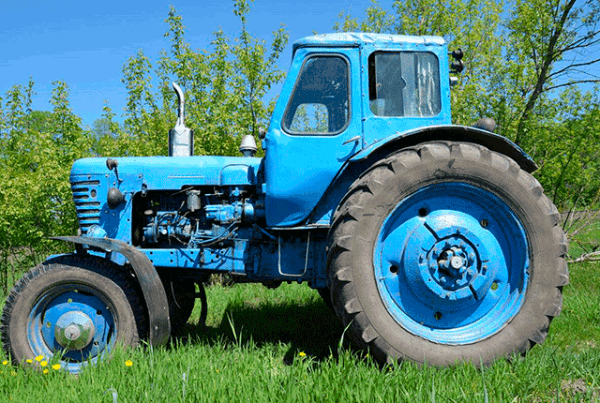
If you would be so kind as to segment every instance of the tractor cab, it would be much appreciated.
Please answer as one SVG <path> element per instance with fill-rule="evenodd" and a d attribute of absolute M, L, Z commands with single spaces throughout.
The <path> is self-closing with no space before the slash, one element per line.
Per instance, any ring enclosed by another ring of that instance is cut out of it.
<path fill-rule="evenodd" d="M 340 33 L 313 36 L 301 39 L 294 44 L 291 68 L 274 111 L 263 145 L 266 150 L 265 159 L 267 220 L 268 226 L 289 226 L 302 224 L 318 203 L 327 188 L 346 163 L 360 151 L 385 139 L 423 127 L 450 124 L 450 82 L 447 49 L 444 39 L 437 37 L 415 37 L 392 35 L 356 33 Z"/>

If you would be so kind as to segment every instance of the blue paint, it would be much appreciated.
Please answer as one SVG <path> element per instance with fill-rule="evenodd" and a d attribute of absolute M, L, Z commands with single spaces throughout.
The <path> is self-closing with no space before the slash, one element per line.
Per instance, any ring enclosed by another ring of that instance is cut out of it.
<path fill-rule="evenodd" d="M 369 45 L 387 46 L 391 48 L 401 49 L 405 46 L 413 46 L 420 49 L 423 46 L 428 46 L 432 45 L 441 46 L 445 44 L 444 38 L 433 36 L 415 36 L 367 33 L 345 33 L 322 34 L 310 36 L 297 40 L 293 45 L 294 53 L 298 48 L 309 47 L 332 47 L 336 48 L 343 47 L 357 47 Z"/>
<path fill-rule="evenodd" d="M 529 261 L 527 237 L 522 224 L 507 205 L 491 192 L 465 183 L 452 182 L 428 186 L 401 201 L 385 220 L 380 231 L 373 259 L 379 292 L 389 312 L 399 324 L 412 333 L 438 343 L 449 344 L 468 344 L 487 338 L 502 329 L 521 309 L 527 289 Z"/>
<path fill-rule="evenodd" d="M 109 308 L 110 304 L 97 291 L 83 285 L 75 284 L 63 284 L 47 290 L 34 305 L 30 313 L 27 328 L 27 336 L 29 344 L 35 356 L 41 355 L 50 360 L 58 351 L 63 352 L 60 361 L 62 368 L 72 373 L 78 373 L 88 362 L 93 364 L 113 347 L 116 335 L 116 324 Z M 58 343 L 56 336 L 57 323 L 73 322 L 82 314 L 91 320 L 94 330 L 93 338 L 82 349 L 68 349 Z"/>
<path fill-rule="evenodd" d="M 256 158 L 201 156 L 181 157 L 171 157 L 158 156 L 154 157 L 133 157 L 115 158 L 119 163 L 118 170 L 121 182 L 117 181 L 115 174 L 106 168 L 106 158 L 91 158 L 78 160 L 74 163 L 71 173 L 71 182 L 80 181 L 99 180 L 103 186 L 117 186 L 128 191 L 141 191 L 142 181 L 149 190 L 156 190 L 179 189 L 184 186 L 195 185 L 220 185 L 222 176 L 225 181 L 230 180 L 237 165 L 242 172 L 237 171 L 235 183 L 227 184 L 248 185 L 254 185 L 254 178 L 261 160 Z"/>
<path fill-rule="evenodd" d="M 344 163 L 360 150 L 362 141 L 360 94 L 360 69 L 358 49 L 333 49 L 325 48 L 301 48 L 297 50 L 288 76 L 274 111 L 265 140 L 266 152 L 265 160 L 266 182 L 266 221 L 268 226 L 291 226 L 299 224 L 305 219 L 321 198 L 325 191 Z M 343 131 L 333 135 L 295 134 L 285 131 L 282 120 L 288 105 L 287 101 L 294 89 L 296 82 L 295 78 L 300 72 L 307 58 L 320 57 L 342 58 L 346 62 L 349 73 L 349 99 L 351 104 L 349 120 Z M 359 141 L 346 142 L 359 135 Z"/>

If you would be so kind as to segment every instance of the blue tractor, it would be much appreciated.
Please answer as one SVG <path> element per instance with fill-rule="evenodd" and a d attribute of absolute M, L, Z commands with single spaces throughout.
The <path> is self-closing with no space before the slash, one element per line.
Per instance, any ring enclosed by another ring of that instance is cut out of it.
<path fill-rule="evenodd" d="M 193 132 L 185 126 L 183 92 L 175 85 L 180 101 L 178 122 L 169 133 L 169 156 L 83 159 L 73 163 L 70 179 L 80 227 L 78 235 L 56 238 L 75 244 L 75 253 L 53 256 L 26 273 L 9 294 L 2 315 L 2 339 L 4 349 L 16 363 L 39 356 L 60 355 L 61 366 L 74 374 L 109 353 L 116 343 L 161 345 L 188 320 L 197 297 L 203 302 L 202 316 L 207 315 L 202 283 L 212 273 L 227 273 L 243 281 L 275 286 L 283 282 L 304 282 L 318 291 L 333 308 L 352 341 L 383 363 L 403 359 L 434 365 L 448 365 L 464 361 L 485 365 L 500 357 L 522 352 L 545 340 L 551 320 L 562 311 L 562 287 L 568 283 L 567 244 L 556 209 L 531 173 L 537 168 L 533 160 L 508 139 L 494 133 L 493 123 L 485 119 L 472 127 L 451 125 L 450 88 L 462 66 L 462 51 L 449 52 L 443 38 L 338 33 L 306 37 L 294 43 L 291 67 L 269 125 L 260 135 L 265 158 L 254 157 L 257 148 L 253 136 L 243 136 L 240 157 L 193 156 Z"/>

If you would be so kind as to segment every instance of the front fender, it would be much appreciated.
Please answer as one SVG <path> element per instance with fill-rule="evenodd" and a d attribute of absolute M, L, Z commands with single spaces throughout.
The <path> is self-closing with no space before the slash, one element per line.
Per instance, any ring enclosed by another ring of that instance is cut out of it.
<path fill-rule="evenodd" d="M 139 282 L 148 311 L 150 333 L 149 336 L 149 343 L 154 346 L 165 345 L 170 336 L 171 328 L 169 314 L 169 307 L 166 292 L 155 268 L 147 256 L 134 247 L 124 242 L 115 239 L 103 238 L 94 238 L 79 236 L 64 236 L 60 237 L 53 237 L 52 239 L 83 245 L 91 246 L 109 252 L 116 252 L 122 254 L 130 263 L 134 271 Z"/>
<path fill-rule="evenodd" d="M 516 161 L 520 166 L 524 170 L 530 173 L 537 169 L 536 163 L 517 145 L 507 138 L 495 133 L 485 130 L 473 127 L 456 125 L 441 125 L 437 126 L 430 126 L 403 133 L 397 136 L 391 136 L 381 141 L 375 143 L 365 148 L 351 158 L 350 162 L 358 162 L 367 160 L 376 157 L 380 154 L 386 155 L 396 150 L 425 142 L 441 140 L 471 142 L 484 146 L 491 150 L 505 155 Z"/>

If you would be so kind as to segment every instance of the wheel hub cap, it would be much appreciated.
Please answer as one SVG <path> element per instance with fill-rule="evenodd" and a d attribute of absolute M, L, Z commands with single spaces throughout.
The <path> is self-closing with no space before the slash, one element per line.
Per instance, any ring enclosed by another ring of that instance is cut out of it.
<path fill-rule="evenodd" d="M 472 221 L 462 216 L 460 220 L 454 220 L 454 225 L 448 226 L 448 214 L 435 216 L 428 217 L 412 233 L 405 247 L 401 264 L 405 270 L 409 286 L 420 301 L 432 308 L 455 309 L 471 306 L 484 298 L 495 277 L 495 265 L 489 265 L 490 259 L 489 253 L 481 238 L 486 236 L 466 228 Z M 420 249 L 421 253 L 417 254 L 410 252 Z"/>
<path fill-rule="evenodd" d="M 55 326 L 55 333 L 56 341 L 63 347 L 72 350 L 80 350 L 86 347 L 92 340 L 95 334 L 95 329 L 94 324 L 90 317 L 84 313 L 79 311 L 72 311 L 64 314 L 59 318 Z"/>

